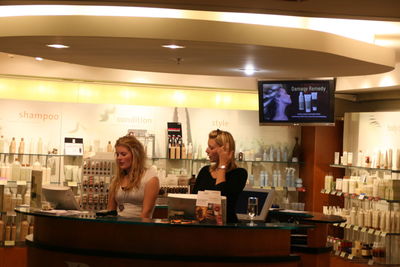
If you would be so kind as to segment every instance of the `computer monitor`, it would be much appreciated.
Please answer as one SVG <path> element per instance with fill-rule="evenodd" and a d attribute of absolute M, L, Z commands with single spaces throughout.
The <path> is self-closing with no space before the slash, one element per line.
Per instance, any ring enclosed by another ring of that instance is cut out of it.
<path fill-rule="evenodd" d="M 251 197 L 258 197 L 258 211 L 257 215 L 252 219 L 255 221 L 265 221 L 267 217 L 269 209 L 272 205 L 275 193 L 274 189 L 251 188 L 246 187 L 239 196 L 236 207 L 236 213 L 239 220 L 251 220 L 247 212 L 248 198 Z"/>
<path fill-rule="evenodd" d="M 42 192 L 45 199 L 47 201 L 55 204 L 55 209 L 73 210 L 77 210 L 80 208 L 70 187 L 66 186 L 52 185 L 43 185 L 42 188 Z"/>

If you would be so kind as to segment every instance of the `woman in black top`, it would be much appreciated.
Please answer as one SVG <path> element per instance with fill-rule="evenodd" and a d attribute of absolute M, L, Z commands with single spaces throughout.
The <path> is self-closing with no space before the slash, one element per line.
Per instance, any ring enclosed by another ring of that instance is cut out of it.
<path fill-rule="evenodd" d="M 245 186 L 247 178 L 247 172 L 245 169 L 237 167 L 234 157 L 235 149 L 235 142 L 232 136 L 229 132 L 217 129 L 209 133 L 208 146 L 206 150 L 211 163 L 211 165 L 206 166 L 201 169 L 197 177 L 195 185 L 193 189 L 193 193 L 196 194 L 200 191 L 207 190 L 215 190 L 220 191 L 222 195 L 227 197 L 227 223 L 237 222 L 236 209 L 236 203 L 239 195 Z"/>

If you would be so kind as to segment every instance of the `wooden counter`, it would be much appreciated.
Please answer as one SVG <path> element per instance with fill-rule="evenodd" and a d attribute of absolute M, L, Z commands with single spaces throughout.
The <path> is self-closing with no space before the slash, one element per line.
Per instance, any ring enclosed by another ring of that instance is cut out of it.
<path fill-rule="evenodd" d="M 42 213 L 36 210 L 20 208 L 18 212 L 35 216 L 35 228 L 33 238 L 28 244 L 28 266 L 43 266 L 44 262 L 50 266 L 78 266 L 82 267 L 93 266 L 127 266 L 133 264 L 137 266 L 152 266 L 159 263 L 165 266 L 211 266 L 217 264 L 224 266 L 238 265 L 243 266 L 298 266 L 299 257 L 290 254 L 290 231 L 303 226 L 283 223 L 262 223 L 251 226 L 247 224 L 229 224 L 220 226 L 199 224 L 171 224 L 164 220 L 147 220 L 136 218 L 129 219 L 118 217 L 97 218 L 88 214 L 72 215 L 65 214 L 59 215 Z"/>

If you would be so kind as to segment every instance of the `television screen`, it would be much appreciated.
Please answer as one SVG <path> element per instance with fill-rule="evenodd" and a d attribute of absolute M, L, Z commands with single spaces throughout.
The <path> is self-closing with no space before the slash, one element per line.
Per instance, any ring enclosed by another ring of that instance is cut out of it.
<path fill-rule="evenodd" d="M 329 80 L 302 80 L 280 81 L 259 81 L 258 85 L 259 103 L 259 120 L 261 124 L 334 124 L 334 102 L 335 80 L 331 79 Z"/>

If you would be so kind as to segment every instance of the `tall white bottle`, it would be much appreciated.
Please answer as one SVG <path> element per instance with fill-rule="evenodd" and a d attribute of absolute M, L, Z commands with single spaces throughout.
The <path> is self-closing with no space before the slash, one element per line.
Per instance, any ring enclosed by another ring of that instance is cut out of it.
<path fill-rule="evenodd" d="M 9 153 L 16 153 L 16 144 L 15 137 L 13 137 L 11 143 L 10 141 Z"/>
<path fill-rule="evenodd" d="M 303 92 L 300 92 L 299 97 L 299 110 L 302 110 L 303 112 L 304 108 L 304 97 Z"/>
<path fill-rule="evenodd" d="M 1 135 L 0 138 L 0 153 L 3 153 L 4 151 L 4 143 L 5 143 L 3 135 Z"/>
<path fill-rule="evenodd" d="M 39 138 L 37 146 L 37 154 L 42 154 L 43 152 L 43 143 L 42 138 Z"/>
<path fill-rule="evenodd" d="M 25 145 L 24 138 L 21 138 L 21 140 L 19 144 L 18 151 L 19 154 L 24 154 L 25 150 Z"/>

